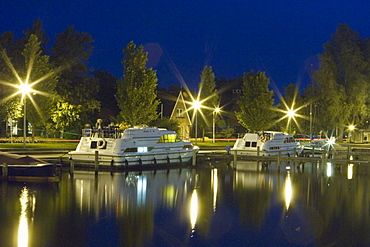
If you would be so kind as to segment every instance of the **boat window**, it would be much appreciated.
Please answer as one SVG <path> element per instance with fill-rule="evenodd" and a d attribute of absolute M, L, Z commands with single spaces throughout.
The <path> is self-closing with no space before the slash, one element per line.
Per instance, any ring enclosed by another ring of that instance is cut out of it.
<path fill-rule="evenodd" d="M 92 149 L 96 149 L 97 147 L 97 141 L 92 141 L 90 145 L 91 150 Z"/>
<path fill-rule="evenodd" d="M 169 135 L 165 135 L 161 136 L 158 142 L 159 143 L 170 143 L 179 142 L 182 140 L 177 136 L 179 135 L 173 134 L 167 134 Z"/>
<path fill-rule="evenodd" d="M 245 147 L 250 147 L 251 146 L 251 142 L 247 141 L 245 143 Z"/>
<path fill-rule="evenodd" d="M 185 145 L 184 144 L 183 149 L 190 149 L 194 147 L 191 145 Z"/>
<path fill-rule="evenodd" d="M 126 148 L 124 152 L 137 152 L 137 148 Z"/>
<path fill-rule="evenodd" d="M 257 142 L 252 142 L 252 147 L 257 147 Z"/>
<path fill-rule="evenodd" d="M 147 152 L 151 151 L 154 147 L 136 147 L 138 148 L 134 147 L 136 148 L 126 148 L 124 152 Z"/>
<path fill-rule="evenodd" d="M 138 152 L 148 152 L 148 148 L 146 147 L 139 147 L 137 148 Z"/>

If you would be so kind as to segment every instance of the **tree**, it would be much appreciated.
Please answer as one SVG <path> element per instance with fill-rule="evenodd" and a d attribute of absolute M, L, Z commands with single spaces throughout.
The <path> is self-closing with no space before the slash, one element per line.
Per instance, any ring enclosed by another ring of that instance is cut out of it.
<path fill-rule="evenodd" d="M 238 103 L 240 110 L 239 112 L 236 112 L 236 116 L 240 124 L 245 128 L 251 131 L 257 131 L 268 130 L 271 126 L 275 115 L 276 115 L 272 108 L 274 101 L 274 92 L 268 89 L 269 84 L 269 80 L 266 76 L 264 72 L 259 72 L 255 73 L 253 70 L 248 73 L 244 73 L 243 80 L 242 91 L 242 95 Z"/>
<path fill-rule="evenodd" d="M 335 128 L 339 130 L 338 136 L 341 137 L 345 126 L 351 124 L 359 124 L 368 113 L 367 105 L 369 98 L 368 94 L 369 82 L 369 65 L 366 59 L 366 48 L 364 51 L 364 42 L 360 37 L 360 35 L 345 24 L 339 24 L 335 33 L 331 36 L 331 40 L 324 44 L 324 52 L 319 56 L 320 60 L 320 68 L 315 72 L 314 79 L 319 89 L 319 104 L 321 115 L 322 126 L 331 129 Z"/>
<path fill-rule="evenodd" d="M 143 52 L 143 46 L 136 47 L 132 40 L 124 50 L 124 58 L 122 62 L 124 70 L 123 77 L 122 79 L 118 80 L 116 99 L 119 107 L 121 111 L 120 114 L 125 122 L 126 122 L 132 126 L 143 124 L 147 124 L 157 118 L 158 114 L 156 111 L 157 107 L 160 103 L 155 92 L 157 87 L 157 82 L 156 71 L 146 68 L 147 58 L 147 52 Z"/>
<path fill-rule="evenodd" d="M 179 131 L 180 131 L 179 122 L 175 120 L 173 120 L 167 117 L 162 117 L 164 118 L 158 118 L 150 123 L 150 126 L 155 126 L 159 128 L 165 128 L 169 130 L 172 130 L 180 134 Z"/>
<path fill-rule="evenodd" d="M 40 43 L 36 35 L 31 34 L 28 42 L 25 47 L 23 54 L 25 58 L 25 64 L 24 68 L 28 69 L 21 74 L 25 81 L 28 75 L 29 76 L 29 84 L 33 84 L 32 88 L 34 92 L 29 98 L 27 106 L 27 120 L 31 123 L 34 130 L 33 135 L 34 137 L 38 125 L 39 126 L 45 126 L 46 122 L 50 117 L 53 101 L 56 95 L 55 89 L 58 78 L 56 75 L 52 66 L 49 62 L 49 56 L 43 55 L 40 47 Z M 28 74 L 30 70 L 30 74 Z"/>
<path fill-rule="evenodd" d="M 100 89 L 96 99 L 101 103 L 101 108 L 99 114 L 99 118 L 103 120 L 103 123 L 109 123 L 112 121 L 112 117 L 116 117 L 119 113 L 119 109 L 116 101 L 114 97 L 111 97 L 117 92 L 117 78 L 112 74 L 107 71 L 95 70 L 93 73 L 94 77 L 98 80 Z"/>
<path fill-rule="evenodd" d="M 74 26 L 70 26 L 64 31 L 58 34 L 53 46 L 51 49 L 51 62 L 57 67 L 62 67 L 63 69 L 60 75 L 60 79 L 57 85 L 56 89 L 62 100 L 76 107 L 81 106 L 80 120 L 85 123 L 88 122 L 95 122 L 94 115 L 100 108 L 100 102 L 96 100 L 96 96 L 99 91 L 99 84 L 97 79 L 90 74 L 87 64 L 93 48 L 92 44 L 93 40 L 91 36 L 87 33 L 74 30 Z M 81 122 L 77 124 L 81 126 Z"/>
<path fill-rule="evenodd" d="M 67 102 L 60 101 L 56 103 L 55 108 L 52 112 L 51 117 L 51 119 L 53 123 L 49 125 L 50 129 L 52 125 L 53 127 L 52 128 L 57 130 L 60 131 L 60 138 L 63 138 L 64 132 L 64 131 L 67 127 L 71 125 L 72 122 L 77 121 L 80 117 L 79 113 L 81 112 L 81 106 L 78 106 L 72 105 Z"/>
<path fill-rule="evenodd" d="M 198 118 L 198 125 L 204 130 L 208 126 L 212 126 L 208 123 L 212 122 L 212 115 L 215 108 L 219 107 L 219 97 L 216 89 L 216 85 L 215 76 L 212 70 L 212 66 L 205 66 L 202 72 L 200 77 L 201 81 L 199 84 L 199 99 L 202 103 L 203 107 L 202 111 L 203 113 L 203 118 Z"/>
<path fill-rule="evenodd" d="M 34 20 L 32 28 L 28 28 L 22 32 L 26 35 L 26 39 L 29 40 L 30 36 L 33 34 L 37 36 L 38 40 L 40 43 L 40 48 L 43 54 L 46 54 L 46 47 L 48 43 L 50 40 L 47 36 L 42 26 L 42 20 L 40 19 Z"/>

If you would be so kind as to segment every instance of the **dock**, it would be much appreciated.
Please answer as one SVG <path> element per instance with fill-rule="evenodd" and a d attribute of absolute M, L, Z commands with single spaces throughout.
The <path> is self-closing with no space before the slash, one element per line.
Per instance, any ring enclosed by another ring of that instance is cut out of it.
<path fill-rule="evenodd" d="M 96 162 L 90 162 L 73 161 L 69 159 L 68 152 L 71 150 L 61 149 L 17 149 L 0 150 L 6 152 L 27 155 L 44 160 L 49 162 L 61 164 L 64 170 L 69 170 L 73 173 L 74 169 L 78 170 L 101 171 L 109 171 L 113 172 L 151 170 L 182 168 L 186 167 L 191 168 L 211 163 L 230 164 L 232 161 L 234 165 L 239 161 L 248 161 L 265 163 L 276 162 L 289 162 L 298 164 L 309 163 L 318 163 L 325 164 L 328 162 L 335 164 L 369 164 L 370 160 L 370 148 L 364 147 L 360 147 L 352 148 L 349 146 L 328 153 L 324 152 L 315 152 L 307 151 L 303 156 L 285 156 L 279 155 L 273 156 L 251 155 L 238 155 L 236 151 L 229 151 L 224 147 L 202 147 L 199 151 L 193 158 L 192 162 L 182 163 L 167 163 L 148 165 L 113 166 Z"/>

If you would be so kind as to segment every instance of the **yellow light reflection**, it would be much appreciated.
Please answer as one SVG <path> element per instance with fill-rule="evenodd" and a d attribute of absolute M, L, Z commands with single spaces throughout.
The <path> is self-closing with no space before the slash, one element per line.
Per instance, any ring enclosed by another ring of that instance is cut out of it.
<path fill-rule="evenodd" d="M 327 168 L 326 173 L 327 177 L 331 177 L 332 175 L 332 165 L 329 161 L 327 164 Z"/>
<path fill-rule="evenodd" d="M 290 173 L 288 173 L 285 181 L 285 191 L 284 189 L 285 195 L 285 203 L 287 211 L 289 209 L 292 198 L 293 192 L 291 180 Z"/>
<path fill-rule="evenodd" d="M 28 241 L 29 237 L 28 226 L 27 210 L 29 202 L 28 188 L 24 187 L 21 192 L 20 199 L 21 211 L 19 219 L 18 234 L 18 247 L 28 246 Z"/>
<path fill-rule="evenodd" d="M 218 184 L 218 182 L 217 169 L 215 168 L 216 169 L 212 169 L 212 179 L 211 183 L 213 184 L 211 184 L 213 191 L 213 211 L 216 211 L 217 201 Z"/>
<path fill-rule="evenodd" d="M 191 228 L 194 229 L 196 224 L 199 208 L 198 202 L 198 198 L 196 189 L 194 189 L 191 197 L 190 208 L 190 218 Z"/>
<path fill-rule="evenodd" d="M 165 205 L 169 208 L 173 208 L 175 203 L 175 198 L 176 194 L 175 187 L 173 185 L 169 185 L 164 188 L 163 195 Z"/>
<path fill-rule="evenodd" d="M 351 164 L 348 164 L 347 177 L 350 181 L 353 177 L 353 166 L 355 165 Z"/>

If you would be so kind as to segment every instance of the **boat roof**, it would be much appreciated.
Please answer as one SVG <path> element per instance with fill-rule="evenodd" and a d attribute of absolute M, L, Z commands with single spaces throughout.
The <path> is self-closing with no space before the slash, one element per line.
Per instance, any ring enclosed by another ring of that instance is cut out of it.
<path fill-rule="evenodd" d="M 25 156 L 14 154 L 4 152 L 0 152 L 0 162 L 1 164 L 5 163 L 9 165 L 29 165 L 43 163 L 45 164 L 46 162 L 36 158 L 28 156 Z"/>
<path fill-rule="evenodd" d="M 160 136 L 166 134 L 175 134 L 177 135 L 175 131 L 169 130 L 163 128 L 151 127 L 135 127 L 133 128 L 129 128 L 124 130 L 123 135 L 126 136 Z"/>

